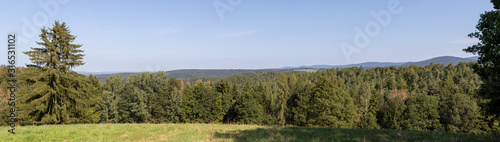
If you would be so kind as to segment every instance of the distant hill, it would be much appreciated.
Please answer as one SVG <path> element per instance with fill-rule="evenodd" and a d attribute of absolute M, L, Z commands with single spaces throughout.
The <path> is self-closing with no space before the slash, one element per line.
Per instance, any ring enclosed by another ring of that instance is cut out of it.
<path fill-rule="evenodd" d="M 475 56 L 471 57 L 468 57 L 468 59 L 471 59 L 478 60 L 479 56 Z"/>
<path fill-rule="evenodd" d="M 424 66 L 428 65 L 432 62 L 435 64 L 442 64 L 447 65 L 451 63 L 452 64 L 456 65 L 461 62 L 473 62 L 477 61 L 477 56 L 475 60 L 474 57 L 464 58 L 449 56 L 440 56 L 442 57 L 438 57 L 422 61 L 418 62 L 409 62 L 404 64 L 404 65 L 408 65 L 413 64 L 419 66 Z"/>
<path fill-rule="evenodd" d="M 411 65 L 411 64 L 419 66 L 424 66 L 428 65 L 432 62 L 435 64 L 442 64 L 447 65 L 451 63 L 455 65 L 461 62 L 473 62 L 477 61 L 478 56 L 463 58 L 451 56 L 439 56 L 441 57 L 437 57 L 422 61 L 414 62 L 367 62 L 355 64 L 341 65 L 315 65 L 309 66 L 289 67 L 283 67 L 282 69 L 306 68 L 318 69 L 337 68 L 353 67 L 357 66 L 361 66 L 366 69 L 368 68 L 379 67 L 394 66 Z"/>
<path fill-rule="evenodd" d="M 325 69 L 334 68 L 344 68 L 349 67 L 362 66 L 366 69 L 376 67 L 396 66 L 409 65 L 425 66 L 430 64 L 432 62 L 435 64 L 442 64 L 447 65 L 451 63 L 455 65 L 461 62 L 473 62 L 477 61 L 478 56 L 464 58 L 449 56 L 441 56 L 417 62 L 367 62 L 355 64 L 341 65 L 316 65 L 308 66 L 290 67 L 286 67 L 275 69 L 184 69 L 180 70 L 166 71 L 167 75 L 171 78 L 175 78 L 184 79 L 188 78 L 209 77 L 225 77 L 237 74 L 249 73 L 268 72 L 308 72 Z M 108 74 L 104 74 L 88 72 L 78 72 L 85 75 L 92 74 L 97 76 L 101 82 L 111 75 L 118 72 L 113 72 Z M 124 77 L 129 77 L 134 72 L 127 72 L 129 73 L 117 73 Z"/>

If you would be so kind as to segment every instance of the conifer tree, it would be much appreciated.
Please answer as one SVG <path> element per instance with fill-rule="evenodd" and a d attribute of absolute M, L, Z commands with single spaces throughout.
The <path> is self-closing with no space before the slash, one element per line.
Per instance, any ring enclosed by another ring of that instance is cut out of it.
<path fill-rule="evenodd" d="M 392 129 L 402 129 L 403 114 L 406 109 L 406 106 L 404 102 L 403 96 L 397 95 L 393 96 L 386 93 L 385 98 L 386 102 L 385 102 L 379 115 L 380 124 L 383 128 Z"/>
<path fill-rule="evenodd" d="M 102 111 L 101 118 L 101 122 L 112 123 L 118 123 L 121 118 L 118 112 L 118 103 L 120 100 L 120 94 L 121 96 L 124 88 L 125 81 L 121 75 L 117 74 L 118 75 L 112 75 L 106 79 L 102 86 L 103 92 L 102 100 L 99 102 Z"/>
<path fill-rule="evenodd" d="M 196 106 L 198 106 L 198 103 L 193 92 L 193 87 L 191 87 L 188 83 L 184 89 L 182 93 L 182 102 L 180 108 L 180 116 L 181 122 L 189 123 L 194 122 L 197 116 Z"/>
<path fill-rule="evenodd" d="M 350 128 L 353 126 L 355 113 L 355 107 L 353 101 L 351 97 L 343 87 L 342 83 L 338 84 L 325 77 L 321 77 L 321 79 L 316 82 L 310 102 L 311 103 L 309 108 L 310 112 L 309 121 L 308 119 L 309 125 L 316 126 L 324 126 L 338 128 Z"/>
<path fill-rule="evenodd" d="M 219 116 L 218 115 L 218 120 L 223 121 L 224 118 L 228 112 L 232 104 L 233 96 L 231 93 L 231 87 L 228 82 L 229 81 L 223 80 L 219 80 L 216 84 L 215 86 L 215 90 L 217 95 L 217 99 L 215 100 L 221 100 L 221 104 L 220 104 L 222 108 Z"/>
<path fill-rule="evenodd" d="M 258 103 L 256 98 L 255 97 L 255 93 L 253 89 L 249 84 L 250 83 L 246 83 L 241 96 L 238 99 L 235 104 L 235 114 L 236 112 L 235 122 L 246 124 L 260 124 L 261 122 L 260 115 L 261 117 L 261 112 L 259 109 Z"/>
<path fill-rule="evenodd" d="M 83 50 L 79 49 L 82 45 L 71 43 L 75 40 L 76 36 L 72 35 L 67 25 L 56 20 L 52 28 L 42 28 L 40 36 L 42 42 L 35 42 L 42 47 L 38 48 L 31 48 L 31 50 L 23 53 L 28 55 L 33 64 L 26 65 L 31 68 L 21 74 L 23 80 L 28 83 L 32 83 L 34 89 L 26 94 L 27 95 L 23 101 L 25 105 L 23 111 L 31 116 L 34 121 L 51 124 L 58 123 L 74 123 L 83 122 L 82 117 L 87 114 L 90 108 L 95 108 L 98 97 L 95 90 L 99 87 L 87 78 L 71 70 L 73 68 L 79 66 L 84 65 L 83 58 L 84 54 L 82 54 Z"/>
<path fill-rule="evenodd" d="M 431 96 L 423 94 L 415 94 L 411 96 L 406 100 L 406 109 L 403 114 L 403 118 L 402 125 L 403 128 L 409 130 L 417 130 L 432 131 L 441 130 L 441 125 L 439 121 L 440 118 L 438 108 L 438 96 Z"/>
<path fill-rule="evenodd" d="M 282 126 L 285 125 L 286 121 L 285 117 L 286 113 L 287 112 L 285 112 L 287 108 L 286 104 L 288 99 L 289 89 L 288 82 L 285 74 L 283 72 L 280 76 L 277 81 L 278 88 L 277 105 L 277 116 L 278 124 Z"/>
<path fill-rule="evenodd" d="M 294 114 L 294 125 L 303 126 L 307 126 L 308 122 L 309 113 L 310 109 L 309 110 L 310 104 L 310 100 L 312 92 L 312 85 L 308 84 L 306 84 L 302 90 L 297 94 L 297 98 L 295 99 L 296 103 L 296 105 L 292 110 Z"/>
<path fill-rule="evenodd" d="M 126 84 L 125 85 L 123 95 L 121 95 L 121 98 L 119 103 L 118 103 L 120 118 L 121 118 L 120 122 L 131 123 L 143 123 L 147 121 L 148 111 L 145 101 L 146 99 L 146 93 L 142 90 L 135 86 L 128 80 Z"/>
<path fill-rule="evenodd" d="M 443 111 L 441 115 L 441 120 L 443 124 L 445 129 L 450 132 L 461 133 L 473 133 L 475 134 L 484 133 L 484 131 L 487 127 L 482 119 L 483 119 L 480 113 L 480 109 L 478 105 L 474 101 L 471 97 L 465 94 L 453 94 L 449 99 L 439 102 L 442 104 L 439 106 L 443 107 Z"/>

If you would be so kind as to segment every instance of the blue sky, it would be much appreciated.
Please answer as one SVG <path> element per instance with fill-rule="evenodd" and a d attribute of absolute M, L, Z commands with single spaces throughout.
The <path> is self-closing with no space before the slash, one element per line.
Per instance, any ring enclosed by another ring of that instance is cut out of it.
<path fill-rule="evenodd" d="M 85 65 L 73 69 L 77 71 L 99 72 L 110 71 L 150 71 L 184 69 L 253 69 L 322 64 L 337 65 L 376 61 L 383 62 L 397 62 L 418 61 L 439 56 L 469 57 L 474 55 L 464 53 L 462 49 L 477 42 L 477 40 L 468 38 L 467 34 L 474 31 L 480 14 L 493 9 L 489 0 L 469 0 L 447 1 L 425 0 L 356 0 L 352 1 L 326 0 L 309 1 L 301 0 L 176 0 L 152 1 L 44 0 L 1 0 L 0 33 L 16 32 L 21 36 L 18 47 L 18 66 L 29 62 L 28 57 L 19 51 L 27 51 L 31 47 L 40 47 L 34 43 L 39 40 L 41 26 L 51 27 L 55 19 L 66 23 L 77 38 L 74 43 L 83 44 Z M 359 34 L 356 29 L 365 34 L 372 33 L 368 37 L 369 43 L 362 39 L 363 46 L 357 46 L 355 42 Z M 390 20 L 384 17 L 385 25 L 370 13 L 389 12 Z M 356 49 L 356 53 L 342 52 L 342 42 L 353 46 L 345 49 Z M 6 50 L 0 50 L 1 64 L 7 64 Z M 226 12 L 219 14 L 213 3 Z M 6 40 L 2 40 L 0 44 L 7 45 Z M 35 31 L 30 31 L 28 27 L 34 27 Z M 49 3 L 48 11 L 44 3 Z M 398 12 L 390 12 L 396 8 Z"/>

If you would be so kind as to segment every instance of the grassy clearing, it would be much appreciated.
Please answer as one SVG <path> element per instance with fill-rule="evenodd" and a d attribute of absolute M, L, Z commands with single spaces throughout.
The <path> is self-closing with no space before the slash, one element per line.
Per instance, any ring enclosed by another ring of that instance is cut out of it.
<path fill-rule="evenodd" d="M 27 126 L 17 127 L 17 133 L 14 135 L 7 133 L 8 127 L 0 127 L 0 141 L 494 141 L 494 138 L 485 136 L 463 135 L 446 133 L 409 131 L 387 130 L 338 129 L 328 128 L 277 127 L 251 125 L 235 125 L 213 124 L 80 124 L 78 125 L 56 125 L 34 126 Z"/>

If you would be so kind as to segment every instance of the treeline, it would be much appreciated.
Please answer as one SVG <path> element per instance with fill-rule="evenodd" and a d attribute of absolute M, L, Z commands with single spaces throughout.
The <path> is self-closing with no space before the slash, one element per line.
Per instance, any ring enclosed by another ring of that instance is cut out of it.
<path fill-rule="evenodd" d="M 70 70 L 75 67 L 84 65 L 81 44 L 72 44 L 76 37 L 70 34 L 69 26 L 56 20 L 52 28 L 42 28 L 40 36 L 42 42 L 37 42 L 40 47 L 22 53 L 28 56 L 33 63 L 16 69 L 15 114 L 17 124 L 24 125 L 91 123 L 224 123 L 233 124 L 288 125 L 318 127 L 413 130 L 479 134 L 489 132 L 500 135 L 499 102 L 500 73 L 498 55 L 497 27 L 493 26 L 499 19 L 498 12 L 500 1 L 494 0 L 496 10 L 483 14 L 477 28 L 483 33 L 471 33 L 470 37 L 480 38 L 481 42 L 464 50 L 470 53 L 479 53 L 478 63 L 464 63 L 444 65 L 432 63 L 424 67 L 414 65 L 394 67 L 381 67 L 366 69 L 359 67 L 323 70 L 309 73 L 287 72 L 264 72 L 239 74 L 223 78 L 205 78 L 194 81 L 169 78 L 165 72 L 147 73 L 135 73 L 126 78 L 119 75 L 110 76 L 102 83 L 94 76 L 85 76 Z M 10 97 L 7 68 L 3 66 L 0 70 L 0 125 L 6 125 L 10 120 Z"/>
<path fill-rule="evenodd" d="M 474 73 L 472 67 L 474 63 L 461 63 L 457 65 L 430 64 L 424 67 L 417 66 L 383 67 L 364 69 L 360 67 L 333 69 L 308 73 L 280 73 L 270 72 L 239 74 L 213 81 L 207 80 L 199 80 L 193 81 L 168 78 L 166 72 L 144 73 L 136 73 L 127 78 L 116 75 L 111 76 L 100 84 L 95 76 L 86 77 L 70 71 L 67 76 L 79 81 L 62 83 L 68 90 L 62 90 L 58 92 L 79 92 L 86 95 L 74 98 L 83 100 L 59 100 L 51 104 L 47 103 L 53 98 L 44 98 L 37 95 L 46 90 L 40 89 L 49 76 L 36 74 L 34 69 L 26 68 L 18 68 L 18 110 L 19 125 L 78 123 L 216 123 L 237 124 L 288 125 L 314 127 L 417 130 L 428 131 L 444 131 L 460 133 L 484 133 L 490 131 L 498 131 L 498 122 L 492 120 L 485 112 L 487 99 L 482 99 L 476 95 L 482 83 L 478 75 Z M 3 119 L 0 124 L 5 126 L 8 118 L 6 89 L 2 89 L 2 100 L 0 104 Z M 2 88 L 6 88 L 6 73 L 2 70 Z M 51 110 L 58 113 L 49 115 Z"/>
<path fill-rule="evenodd" d="M 274 72 L 236 75 L 221 79 L 215 82 L 198 80 L 192 83 L 188 80 L 169 79 L 164 72 L 132 74 L 128 79 L 117 75 L 109 77 L 102 85 L 103 95 L 100 104 L 101 118 L 100 122 L 115 123 L 227 123 L 273 125 L 294 125 L 298 126 L 348 128 L 420 130 L 427 131 L 444 131 L 462 133 L 483 133 L 490 130 L 490 123 L 481 108 L 486 100 L 476 97 L 476 93 L 482 83 L 471 67 L 473 63 L 462 63 L 455 65 L 431 64 L 425 67 L 413 66 L 389 67 L 382 67 L 366 69 L 356 67 L 339 69 L 332 69 L 310 73 L 272 73 Z"/>

